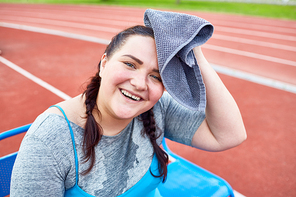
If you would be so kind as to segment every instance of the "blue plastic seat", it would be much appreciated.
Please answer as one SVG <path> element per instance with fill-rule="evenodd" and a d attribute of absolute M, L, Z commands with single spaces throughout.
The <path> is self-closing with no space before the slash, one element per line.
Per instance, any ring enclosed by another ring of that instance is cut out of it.
<path fill-rule="evenodd" d="M 2 197 L 10 194 L 10 185 L 12 169 L 17 155 L 17 152 L 1 157 L 0 160 L 0 197 Z M 30 123 L 29 125 L 27 125 L 20 127 L 7 131 L 0 133 L 0 141 L 9 137 L 11 137 L 27 131 L 31 125 Z"/>
<path fill-rule="evenodd" d="M 165 197 L 177 196 L 196 197 L 234 197 L 233 190 L 229 184 L 224 180 L 216 175 L 196 165 L 173 153 L 168 147 L 164 139 L 162 144 L 165 151 L 172 157 L 171 162 L 168 166 L 168 173 L 166 182 L 158 187 L 161 194 Z"/>

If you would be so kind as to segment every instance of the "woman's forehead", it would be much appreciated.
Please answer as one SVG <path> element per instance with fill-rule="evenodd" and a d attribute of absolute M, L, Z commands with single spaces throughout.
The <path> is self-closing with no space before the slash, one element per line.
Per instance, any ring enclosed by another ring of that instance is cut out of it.
<path fill-rule="evenodd" d="M 125 43 L 117 52 L 117 56 L 127 56 L 131 55 L 135 57 L 141 61 L 145 63 L 146 62 L 151 62 L 151 60 L 153 60 L 157 62 L 157 55 L 155 41 L 153 38 L 146 36 L 140 36 L 136 35 L 138 36 L 129 36 L 131 37 L 127 39 Z"/>
<path fill-rule="evenodd" d="M 155 41 L 152 37 L 137 35 L 132 35 L 134 36 L 129 36 L 121 48 L 125 48 L 125 50 L 129 49 L 131 50 L 135 49 L 136 51 L 141 50 L 146 50 L 144 49 L 151 50 L 152 50 L 152 52 L 156 51 L 156 48 Z M 134 48 L 137 47 L 139 48 Z"/>

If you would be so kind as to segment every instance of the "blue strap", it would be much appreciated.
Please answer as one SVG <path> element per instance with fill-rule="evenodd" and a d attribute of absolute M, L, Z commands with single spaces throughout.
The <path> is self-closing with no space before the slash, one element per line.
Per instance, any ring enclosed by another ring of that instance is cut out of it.
<path fill-rule="evenodd" d="M 134 186 L 124 193 L 118 196 L 121 197 L 138 196 L 143 194 L 146 197 L 161 197 L 161 195 L 157 187 L 161 181 L 162 177 L 158 178 L 152 176 L 150 172 L 150 169 L 153 174 L 158 175 L 159 171 L 158 170 L 158 161 L 156 155 L 154 155 L 153 158 L 151 165 L 149 169 L 139 182 L 137 182 Z M 93 196 L 89 194 L 82 190 L 78 185 L 78 159 L 75 144 L 74 136 L 73 131 L 71 127 L 70 122 L 67 117 L 64 111 L 60 106 L 54 105 L 50 107 L 57 107 L 63 114 L 66 120 L 70 130 L 74 152 L 75 159 L 76 175 L 76 181 L 75 186 L 65 191 L 65 193 L 64 197 L 83 197 L 91 197 Z"/>
<path fill-rule="evenodd" d="M 74 151 L 75 162 L 76 174 L 76 186 L 78 183 L 78 160 L 77 153 L 76 149 L 75 144 L 74 134 L 70 124 L 70 122 L 67 117 L 64 111 L 61 107 L 57 105 L 54 105 L 50 107 L 57 107 L 63 114 L 67 122 L 68 126 L 70 130 L 71 137 Z"/>

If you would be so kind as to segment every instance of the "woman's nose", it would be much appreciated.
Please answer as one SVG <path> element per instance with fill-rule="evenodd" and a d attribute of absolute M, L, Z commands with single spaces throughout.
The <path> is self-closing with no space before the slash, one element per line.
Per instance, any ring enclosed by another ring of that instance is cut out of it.
<path fill-rule="evenodd" d="M 145 75 L 141 74 L 139 74 L 135 75 L 131 80 L 131 84 L 137 89 L 135 90 L 143 91 L 147 90 L 148 86 L 147 88 L 147 77 Z"/>

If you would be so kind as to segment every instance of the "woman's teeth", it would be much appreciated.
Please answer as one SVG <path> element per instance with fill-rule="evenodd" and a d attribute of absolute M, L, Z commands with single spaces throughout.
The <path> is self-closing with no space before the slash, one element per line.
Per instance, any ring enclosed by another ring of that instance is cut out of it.
<path fill-rule="evenodd" d="M 132 99 L 133 100 L 139 101 L 140 99 L 141 98 L 133 95 L 132 95 L 128 92 L 124 90 L 121 90 L 122 94 L 127 97 Z"/>

